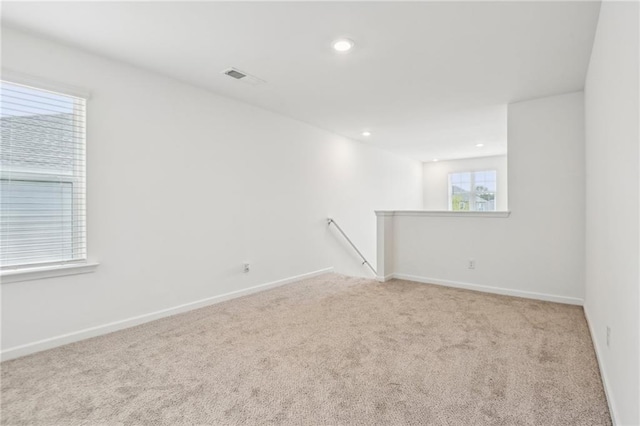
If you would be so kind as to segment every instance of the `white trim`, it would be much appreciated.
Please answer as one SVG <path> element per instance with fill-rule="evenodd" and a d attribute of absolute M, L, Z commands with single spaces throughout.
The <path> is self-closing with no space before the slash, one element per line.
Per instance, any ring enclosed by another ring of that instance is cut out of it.
<path fill-rule="evenodd" d="M 92 94 L 86 89 L 57 82 L 52 81 L 48 79 L 19 72 L 9 69 L 3 67 L 0 71 L 0 79 L 10 82 L 39 89 L 83 99 L 89 100 Z"/>
<path fill-rule="evenodd" d="M 385 282 L 390 280 L 394 278 L 394 274 L 388 274 L 390 275 L 382 276 L 377 276 L 376 279 L 379 282 Z"/>
<path fill-rule="evenodd" d="M 69 263 L 57 265 L 52 265 L 37 267 L 10 269 L 0 272 L 0 282 L 4 284 L 42 279 L 56 277 L 88 273 L 94 272 L 99 265 L 97 262 L 80 262 L 78 263 Z"/>
<path fill-rule="evenodd" d="M 394 211 L 380 211 L 376 210 L 375 212 L 376 216 L 380 217 L 387 216 L 394 216 L 396 212 Z"/>
<path fill-rule="evenodd" d="M 376 216 L 413 216 L 436 217 L 463 217 L 470 218 L 468 217 L 479 218 L 509 218 L 511 211 L 451 211 L 419 210 L 404 210 L 402 211 L 375 211 Z"/>
<path fill-rule="evenodd" d="M 605 369 L 603 365 L 601 353 L 596 336 L 589 317 L 587 306 L 583 306 L 584 314 L 591 337 L 597 362 L 599 367 L 600 375 L 602 380 L 606 398 L 613 426 L 619 425 L 617 418 L 615 406 L 612 396 L 613 394 L 610 388 Z"/>
<path fill-rule="evenodd" d="M 16 358 L 71 343 L 128 328 L 155 320 L 215 304 L 232 299 L 313 277 L 333 272 L 333 267 L 323 269 L 271 282 L 244 289 L 231 292 L 179 305 L 165 309 L 81 330 L 10 348 L 0 351 L 0 357 L 3 361 Z"/>
<path fill-rule="evenodd" d="M 448 287 L 465 289 L 470 290 L 488 293 L 505 295 L 531 299 L 574 305 L 583 306 L 584 300 L 580 298 L 569 297 L 533 292 L 495 287 L 477 284 L 423 277 L 400 273 L 393 273 L 393 278 L 417 282 L 422 283 L 439 285 Z"/>

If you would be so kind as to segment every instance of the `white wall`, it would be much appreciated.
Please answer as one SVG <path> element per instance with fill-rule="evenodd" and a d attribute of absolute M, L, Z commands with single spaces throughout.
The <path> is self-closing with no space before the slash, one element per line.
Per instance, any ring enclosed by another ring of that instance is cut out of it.
<path fill-rule="evenodd" d="M 539 297 L 571 303 L 581 303 L 584 293 L 584 125 L 583 94 L 580 92 L 512 104 L 508 107 L 508 140 L 509 208 L 512 214 L 507 218 L 432 216 L 394 216 L 393 229 L 394 235 L 393 272 L 408 277 L 449 284 L 472 286 L 485 290 Z M 472 270 L 467 268 L 468 258 L 476 259 L 476 268 Z"/>
<path fill-rule="evenodd" d="M 93 93 L 88 105 L 88 232 L 90 257 L 102 263 L 96 273 L 35 281 L 2 284 L 2 346 L 3 350 L 265 283 L 334 266 L 339 272 L 368 274 L 353 253 L 326 224 L 327 214 L 335 217 L 375 265 L 375 209 L 394 208 L 419 209 L 422 204 L 422 165 L 261 109 L 237 102 L 186 84 L 12 30 L 2 28 L 2 67 L 65 84 L 87 88 Z M 240 264 L 247 259 L 252 265 L 252 273 L 242 274 Z"/>
<path fill-rule="evenodd" d="M 500 211 L 508 211 L 507 155 L 502 155 L 433 162 L 425 162 L 423 165 L 423 200 L 424 210 L 449 210 L 448 177 L 449 173 L 476 171 L 496 170 L 497 174 L 497 181 L 496 208 Z"/>
<path fill-rule="evenodd" d="M 591 327 L 611 408 L 619 425 L 640 425 L 640 389 L 639 317 L 640 313 L 639 236 L 639 189 L 639 142 L 639 95 L 639 6 L 637 2 L 623 2 L 603 1 L 597 31 L 587 76 L 585 92 L 586 136 L 586 200 L 586 290 L 585 311 Z M 610 347 L 606 342 L 606 326 L 611 328 Z"/>

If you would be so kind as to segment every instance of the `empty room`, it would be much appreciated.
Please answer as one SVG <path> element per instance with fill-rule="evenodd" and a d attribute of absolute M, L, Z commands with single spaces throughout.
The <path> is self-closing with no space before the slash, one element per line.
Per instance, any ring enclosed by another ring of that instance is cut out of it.
<path fill-rule="evenodd" d="M 1 2 L 0 149 L 0 421 L 1 425 L 88 426 L 133 425 L 640 425 L 640 3 L 636 1 L 140 1 Z"/>

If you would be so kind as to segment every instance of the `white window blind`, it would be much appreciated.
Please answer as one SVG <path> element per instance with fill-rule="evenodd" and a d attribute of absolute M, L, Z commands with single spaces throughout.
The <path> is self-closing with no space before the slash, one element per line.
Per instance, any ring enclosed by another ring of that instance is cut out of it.
<path fill-rule="evenodd" d="M 17 268 L 64 264 L 86 260 L 85 107 L 85 99 L 8 82 L 0 81 L 1 128 L 0 158 L 0 265 L 3 270 Z"/>

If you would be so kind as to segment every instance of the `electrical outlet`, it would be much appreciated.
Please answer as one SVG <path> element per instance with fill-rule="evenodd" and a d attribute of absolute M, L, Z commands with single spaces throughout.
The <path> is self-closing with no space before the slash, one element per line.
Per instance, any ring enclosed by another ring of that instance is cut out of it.
<path fill-rule="evenodd" d="M 475 259 L 471 258 L 468 261 L 468 269 L 475 269 L 476 265 L 476 263 Z"/>
<path fill-rule="evenodd" d="M 244 262 L 246 263 L 243 263 L 243 271 L 244 273 L 248 273 L 250 270 L 250 264 L 248 262 Z"/>
<path fill-rule="evenodd" d="M 607 347 L 611 347 L 610 346 L 611 330 L 609 326 L 607 326 L 606 329 L 606 341 Z"/>

